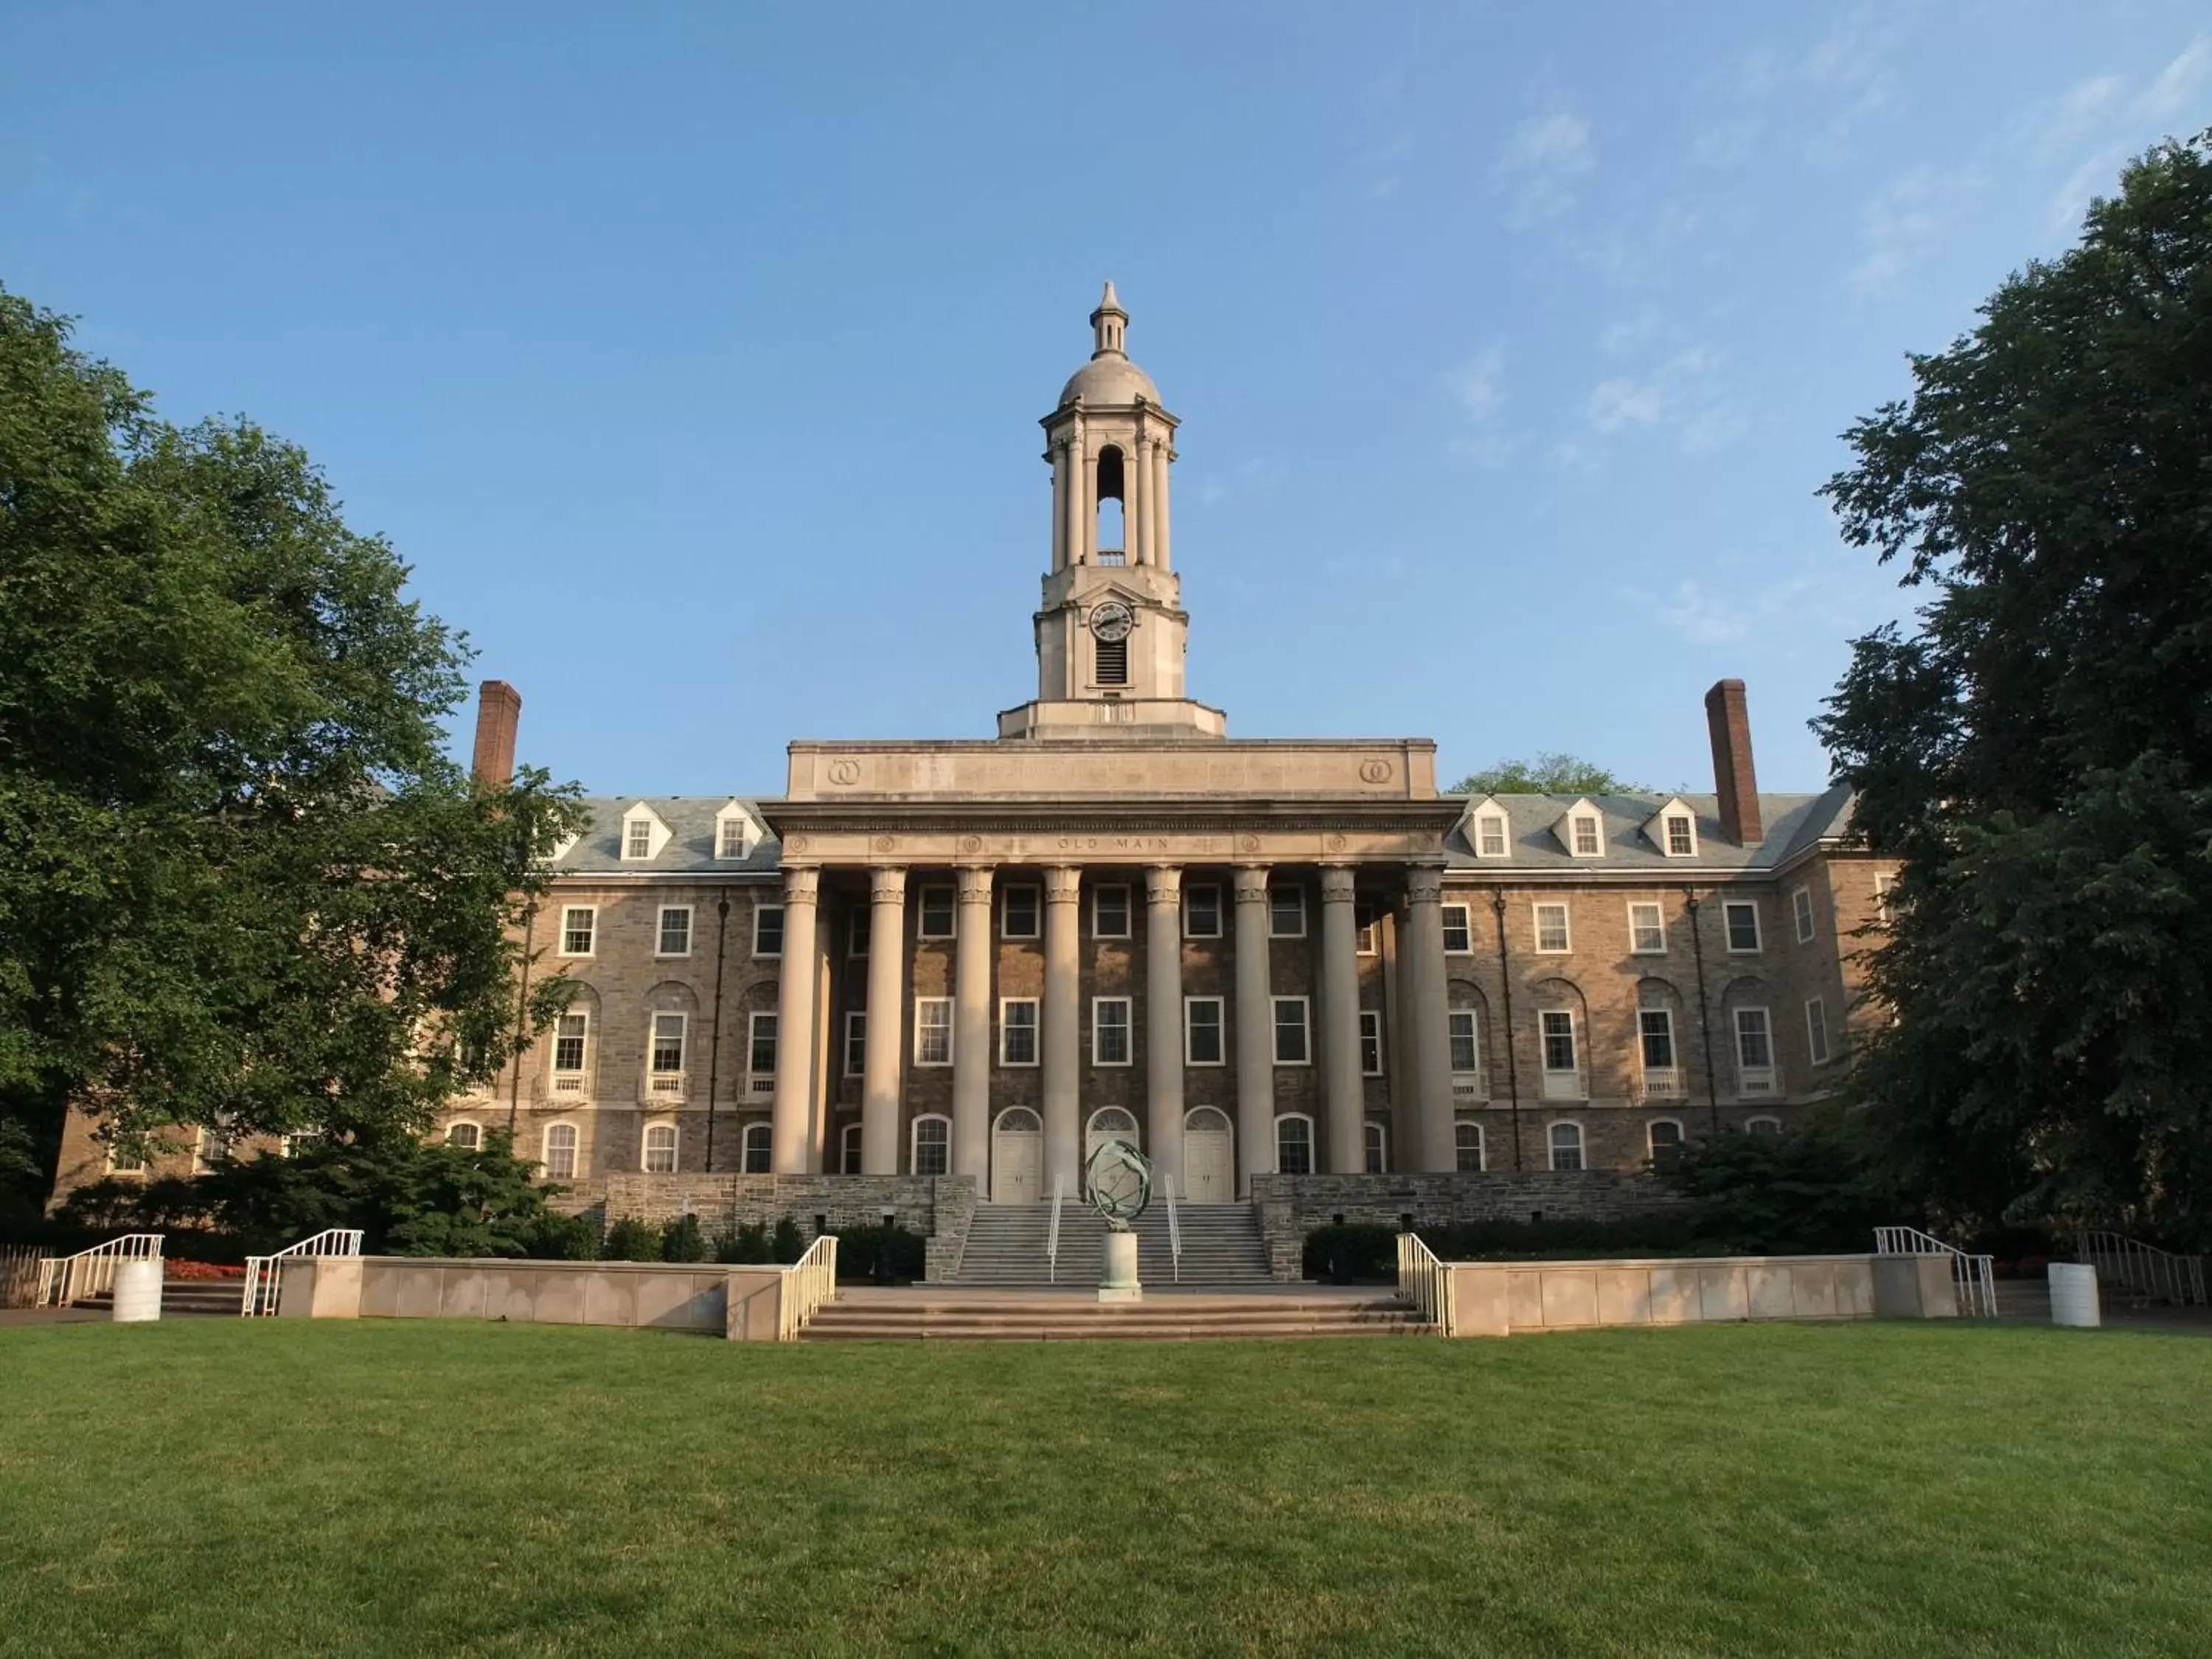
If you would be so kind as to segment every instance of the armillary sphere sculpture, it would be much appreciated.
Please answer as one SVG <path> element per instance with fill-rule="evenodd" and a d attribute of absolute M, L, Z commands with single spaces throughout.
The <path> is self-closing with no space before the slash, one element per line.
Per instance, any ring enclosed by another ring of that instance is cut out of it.
<path fill-rule="evenodd" d="M 1150 1162 L 1135 1148 L 1116 1139 L 1103 1141 L 1091 1154 L 1085 1169 L 1090 1202 L 1101 1213 L 1111 1231 L 1126 1232 L 1150 1204 L 1153 1174 Z"/>

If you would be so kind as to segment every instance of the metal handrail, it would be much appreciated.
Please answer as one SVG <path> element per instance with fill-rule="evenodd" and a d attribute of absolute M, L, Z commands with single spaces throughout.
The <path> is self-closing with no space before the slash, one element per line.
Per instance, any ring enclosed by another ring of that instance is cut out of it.
<path fill-rule="evenodd" d="M 1961 1315 L 1967 1317 L 1995 1317 L 1996 1313 L 1992 1255 L 1970 1255 L 1926 1232 L 1907 1226 L 1885 1226 L 1875 1228 L 1877 1255 L 1948 1255 L 1951 1259 L 1952 1275 Z"/>
<path fill-rule="evenodd" d="M 362 1230 L 331 1228 L 269 1255 L 248 1256 L 240 1311 L 246 1318 L 276 1315 L 281 1281 L 276 1262 L 289 1257 L 349 1258 L 360 1256 Z"/>
<path fill-rule="evenodd" d="M 2100 1281 L 2116 1289 L 2183 1306 L 2208 1304 L 2203 1256 L 2176 1254 L 2112 1231 L 2094 1231 L 2081 1233 L 2076 1239 L 2076 1261 L 2094 1267 Z"/>
<path fill-rule="evenodd" d="M 165 1235 L 133 1232 L 66 1256 L 41 1261 L 36 1306 L 66 1306 L 84 1297 L 98 1294 L 112 1288 L 118 1263 L 121 1261 L 162 1258 Z"/>
<path fill-rule="evenodd" d="M 1054 1175 L 1047 1242 L 1048 1269 L 1048 1283 L 1056 1282 L 1056 1259 L 1059 1244 L 1061 1210 L 1065 1188 L 1065 1176 L 1064 1173 Z"/>
<path fill-rule="evenodd" d="M 781 1270 L 785 1275 L 779 1303 L 778 1340 L 795 1340 L 818 1307 L 836 1297 L 837 1237 L 826 1233 L 819 1236 L 796 1262 Z"/>
<path fill-rule="evenodd" d="M 1180 1258 L 1182 1252 L 1182 1239 L 1172 1175 L 1163 1176 L 1163 1189 L 1166 1206 L 1171 1255 L 1171 1273 L 1175 1283 L 1180 1283 Z"/>
<path fill-rule="evenodd" d="M 1446 1335 L 1453 1335 L 1455 1325 L 1451 1274 L 1447 1266 L 1413 1233 L 1401 1233 L 1397 1237 L 1398 1291 L 1424 1322 L 1436 1326 Z"/>

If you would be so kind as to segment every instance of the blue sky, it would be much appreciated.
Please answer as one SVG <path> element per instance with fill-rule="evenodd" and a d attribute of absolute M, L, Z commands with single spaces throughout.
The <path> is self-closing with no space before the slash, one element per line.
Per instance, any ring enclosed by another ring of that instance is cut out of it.
<path fill-rule="evenodd" d="M 414 566 L 416 592 L 524 692 L 522 755 L 601 793 L 777 792 L 791 737 L 981 737 L 1036 684 L 1030 617 L 1048 554 L 1049 482 L 1036 423 L 1090 348 L 1085 317 L 1109 275 L 1132 315 L 1128 345 L 1183 423 L 1175 480 L 1176 553 L 1192 617 L 1189 686 L 1245 736 L 1428 733 L 1448 778 L 1500 757 L 1566 748 L 1657 787 L 1711 787 L 1700 696 L 1722 674 L 1747 679 L 1764 787 L 1820 787 L 1826 762 L 1806 729 L 1860 632 L 1910 603 L 1865 555 L 1843 546 L 1814 489 L 1844 459 L 1838 433 L 1907 386 L 1905 352 L 1941 349 L 2008 270 L 2069 245 L 2083 204 L 2151 141 L 2212 125 L 2212 28 L 2199 4 L 2003 3 L 1898 6 L 1274 7 L 26 7 L 0 68 L 0 283 L 82 319 L 81 343 L 121 363 L 178 420 L 240 410 L 310 448 L 362 529 L 386 533 Z"/>

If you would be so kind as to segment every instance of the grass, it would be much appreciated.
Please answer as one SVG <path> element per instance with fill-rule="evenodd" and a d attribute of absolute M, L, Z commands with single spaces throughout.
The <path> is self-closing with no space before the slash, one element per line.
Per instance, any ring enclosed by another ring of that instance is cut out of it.
<path fill-rule="evenodd" d="M 751 1346 L 646 1333 L 445 1323 L 174 1322 L 148 1328 L 83 1325 L 0 1330 L 0 1654 L 967 1653 L 2202 1655 L 2212 1643 L 2212 1341 L 2187 1337 L 1932 1326 L 1725 1327 L 1460 1342 L 1353 1339 L 1297 1344 Z"/>

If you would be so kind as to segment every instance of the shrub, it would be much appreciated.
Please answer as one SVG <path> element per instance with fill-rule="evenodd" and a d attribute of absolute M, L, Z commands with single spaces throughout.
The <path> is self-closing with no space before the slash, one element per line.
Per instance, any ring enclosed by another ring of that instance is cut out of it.
<path fill-rule="evenodd" d="M 601 1221 L 592 1215 L 565 1216 L 548 1212 L 532 1230 L 526 1243 L 526 1255 L 533 1259 L 550 1260 L 590 1261 L 600 1259 L 603 1228 Z"/>
<path fill-rule="evenodd" d="M 767 1224 L 756 1223 L 735 1225 L 715 1235 L 713 1258 L 718 1263 L 734 1265 L 764 1265 L 775 1261 Z"/>
<path fill-rule="evenodd" d="M 841 1282 L 863 1282 L 876 1277 L 880 1265 L 892 1281 L 905 1283 L 921 1280 L 926 1274 L 927 1242 L 923 1236 L 894 1224 L 886 1225 L 880 1223 L 838 1231 L 838 1278 Z"/>
<path fill-rule="evenodd" d="M 660 1259 L 670 1263 L 694 1263 L 708 1261 L 710 1254 L 708 1242 L 696 1215 L 686 1213 L 664 1223 L 660 1237 Z"/>
<path fill-rule="evenodd" d="M 662 1231 L 641 1218 L 627 1215 L 613 1222 L 606 1231 L 601 1255 L 605 1261 L 656 1261 L 662 1260 Z"/>
<path fill-rule="evenodd" d="M 781 1264 L 794 1264 L 805 1252 L 806 1243 L 794 1218 L 787 1215 L 775 1223 L 771 1239 L 772 1261 Z"/>
<path fill-rule="evenodd" d="M 1690 1200 L 1685 1211 L 1701 1254 L 1723 1255 L 1862 1252 L 1872 1249 L 1874 1227 L 1919 1218 L 1921 1212 L 1878 1177 L 1875 1164 L 1848 1119 L 1832 1110 L 1813 1115 L 1787 1135 L 1756 1136 L 1729 1129 L 1686 1143 L 1656 1172 L 1660 1182 Z"/>

